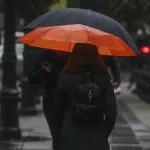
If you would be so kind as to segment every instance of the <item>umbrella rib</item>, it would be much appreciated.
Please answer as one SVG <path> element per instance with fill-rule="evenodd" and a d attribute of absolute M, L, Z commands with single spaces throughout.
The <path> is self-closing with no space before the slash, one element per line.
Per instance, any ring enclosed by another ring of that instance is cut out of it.
<path fill-rule="evenodd" d="M 68 52 L 70 52 L 71 46 L 71 41 L 69 44 L 69 48 Z"/>
<path fill-rule="evenodd" d="M 46 13 L 45 15 L 43 15 L 42 21 L 43 21 L 48 18 L 47 14 L 50 12 Z M 38 21 L 37 24 L 36 22 L 34 26 L 36 27 L 39 23 Z M 41 20 L 40 21 L 41 23 Z"/>
<path fill-rule="evenodd" d="M 56 14 L 52 16 L 55 17 L 51 20 L 55 20 L 53 19 L 61 13 L 61 10 L 60 10 L 56 13 L 54 13 Z M 43 18 L 42 19 L 43 23 L 45 20 L 48 20 L 46 19 L 50 17 L 47 15 L 42 17 L 45 17 Z M 51 12 L 46 13 L 49 14 Z M 39 24 L 38 22 L 37 24 Z M 40 20 L 40 22 L 41 22 L 41 21 Z M 36 25 L 35 24 L 35 26 L 36 26 Z"/>
<path fill-rule="evenodd" d="M 56 14 L 55 14 L 54 18 L 51 20 L 53 20 L 60 15 L 62 15 L 61 11 L 60 11 Z"/>
<path fill-rule="evenodd" d="M 87 39 L 86 43 L 91 42 L 89 41 L 88 30 L 87 30 L 82 30 L 85 32 Z M 84 25 L 83 27 L 82 25 L 83 29 L 85 28 L 86 29 Z"/>
<path fill-rule="evenodd" d="M 42 40 L 42 38 L 45 34 L 46 35 L 48 29 L 46 30 L 45 30 L 41 36 L 39 36 L 39 40 Z M 32 46 L 36 41 L 38 39 L 35 39 L 34 41 L 33 39 Z M 38 28 L 37 27 L 37 29 L 38 29 Z"/>
<path fill-rule="evenodd" d="M 110 51 L 110 47 L 109 49 L 111 54 L 113 57 L 113 54 L 111 50 Z"/>

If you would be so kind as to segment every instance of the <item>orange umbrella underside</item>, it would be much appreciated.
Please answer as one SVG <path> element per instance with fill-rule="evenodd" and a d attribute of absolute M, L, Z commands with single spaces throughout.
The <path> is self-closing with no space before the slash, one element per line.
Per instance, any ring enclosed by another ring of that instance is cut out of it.
<path fill-rule="evenodd" d="M 43 48 L 50 49 L 58 51 L 71 52 L 73 48 L 76 43 L 83 43 L 96 45 L 98 48 L 99 54 L 103 55 L 118 56 L 136 56 L 135 52 L 121 39 L 111 34 L 106 33 L 102 31 L 86 26 L 82 25 L 81 25 L 62 25 L 64 26 L 46 27 L 38 28 L 28 33 L 22 37 L 18 39 L 19 41 L 31 46 Z"/>

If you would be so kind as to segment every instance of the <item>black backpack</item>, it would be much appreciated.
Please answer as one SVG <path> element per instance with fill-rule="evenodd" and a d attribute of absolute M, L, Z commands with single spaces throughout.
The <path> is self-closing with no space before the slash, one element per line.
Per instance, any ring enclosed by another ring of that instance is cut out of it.
<path fill-rule="evenodd" d="M 71 102 L 71 114 L 74 121 L 79 122 L 85 122 L 87 125 L 88 121 L 90 123 L 98 122 L 102 116 L 103 114 L 103 110 L 102 101 L 100 98 L 100 89 L 98 85 L 96 84 L 95 80 L 95 76 L 90 72 L 86 72 L 82 77 L 80 82 L 75 90 L 75 92 L 73 92 L 73 94 Z"/>

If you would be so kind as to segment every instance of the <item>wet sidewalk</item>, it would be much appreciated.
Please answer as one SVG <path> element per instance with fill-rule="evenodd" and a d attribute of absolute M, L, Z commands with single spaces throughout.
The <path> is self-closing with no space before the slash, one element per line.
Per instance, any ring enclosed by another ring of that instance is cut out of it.
<path fill-rule="evenodd" d="M 148 104 L 141 100 L 135 95 L 127 89 L 127 87 L 128 83 L 123 83 L 122 85 L 122 89 L 123 93 L 119 96 L 117 100 L 118 110 L 118 115 L 117 120 L 114 131 L 112 132 L 112 136 L 110 137 L 110 141 L 112 149 L 113 150 L 150 150 L 150 114 L 150 104 Z"/>
<path fill-rule="evenodd" d="M 36 116 L 30 117 L 20 117 L 20 125 L 22 133 L 22 137 L 21 141 L 10 141 L 9 143 L 4 141 L 0 142 L 0 150 L 51 150 L 51 136 L 50 136 L 48 127 L 45 119 L 43 115 L 44 114 L 41 114 Z"/>
<path fill-rule="evenodd" d="M 125 82 L 122 86 L 123 91 L 122 95 L 118 97 L 117 101 L 118 109 L 118 115 L 117 120 L 114 131 L 113 131 L 111 136 L 109 140 L 111 145 L 111 149 L 114 150 L 150 150 L 150 118 L 150 105 L 140 100 L 134 95 L 129 91 L 126 88 L 127 84 Z M 1 142 L 0 146 L 0 150 L 51 150 L 51 137 L 49 134 L 48 126 L 44 117 L 41 113 L 40 115 L 32 117 L 20 117 L 20 124 L 22 132 L 22 137 L 23 137 L 21 141 L 4 142 Z"/>

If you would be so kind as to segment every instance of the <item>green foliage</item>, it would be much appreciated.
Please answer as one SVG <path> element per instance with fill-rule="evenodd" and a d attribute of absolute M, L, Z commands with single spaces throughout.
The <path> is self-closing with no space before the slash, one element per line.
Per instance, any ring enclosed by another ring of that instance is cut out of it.
<path fill-rule="evenodd" d="M 140 29 L 144 32 L 145 32 L 145 29 L 148 28 L 148 27 L 150 23 L 150 14 L 149 16 L 150 8 L 150 0 L 81 0 L 81 8 L 90 9 L 91 9 L 95 11 L 103 13 L 109 16 L 114 18 L 125 26 L 129 32 L 135 34 L 139 28 Z"/>
<path fill-rule="evenodd" d="M 28 11 L 32 12 L 36 14 L 36 16 L 40 16 L 39 15 L 44 13 L 48 11 L 49 10 L 49 6 L 55 2 L 54 0 L 22 0 L 24 1 L 19 0 L 15 0 L 16 6 L 17 8 L 20 12 L 22 17 L 24 18 L 24 17 Z"/>
<path fill-rule="evenodd" d="M 42 13 L 48 11 L 49 7 L 54 1 L 52 0 L 30 0 L 31 4 L 35 7 L 35 9 L 41 12 Z"/>
<path fill-rule="evenodd" d="M 149 8 L 150 10 L 150 1 L 148 0 L 110 0 L 110 6 L 113 12 L 115 19 L 122 23 L 130 32 L 134 33 L 139 29 L 141 29 L 144 33 L 145 31 L 145 30 L 148 26 L 150 23 Z"/>
<path fill-rule="evenodd" d="M 90 9 L 94 11 L 98 12 L 111 16 L 112 14 L 110 7 L 110 3 L 109 0 L 80 0 L 80 7 L 86 9 Z"/>
<path fill-rule="evenodd" d="M 66 8 L 67 6 L 67 0 L 59 0 L 58 2 L 51 5 L 50 5 L 49 9 L 52 10 L 60 8 Z"/>

